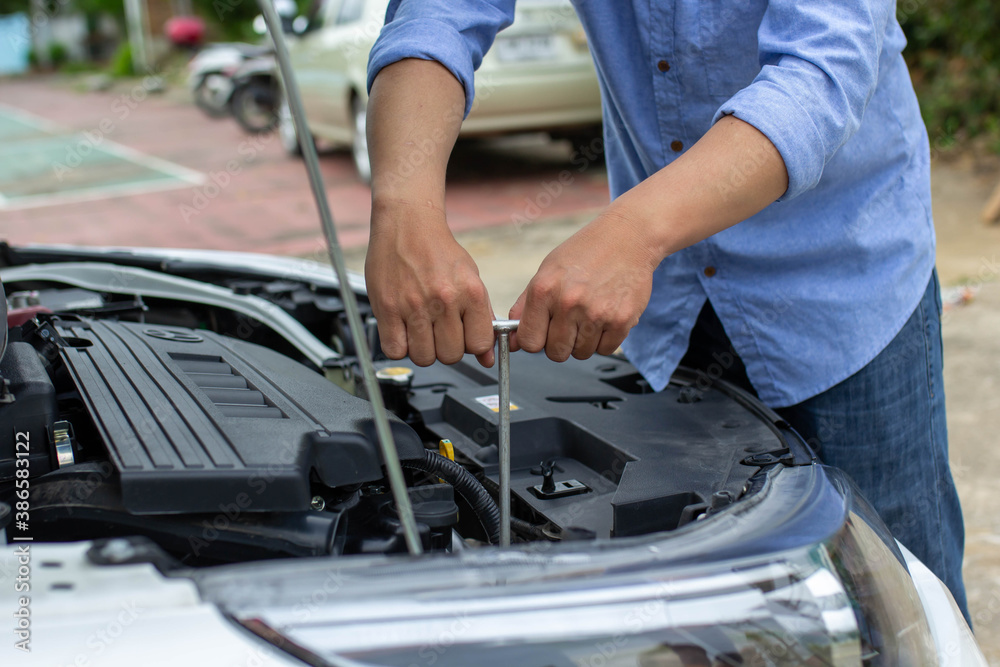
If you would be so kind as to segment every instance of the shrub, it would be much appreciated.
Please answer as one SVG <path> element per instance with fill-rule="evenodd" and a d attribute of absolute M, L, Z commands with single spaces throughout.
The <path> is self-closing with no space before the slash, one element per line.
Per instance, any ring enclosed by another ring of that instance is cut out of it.
<path fill-rule="evenodd" d="M 899 0 L 898 15 L 909 43 L 904 55 L 907 59 L 933 146 L 938 150 L 965 144 L 973 138 L 985 139 L 994 150 L 1000 150 L 1000 56 L 1000 41 L 996 37 L 996 27 L 1000 22 L 1000 4 L 990 0 Z"/>
<path fill-rule="evenodd" d="M 52 42 L 49 47 L 49 57 L 51 64 L 55 67 L 59 67 L 68 61 L 69 57 L 69 53 L 67 48 L 65 45 L 58 42 Z"/>
<path fill-rule="evenodd" d="M 108 68 L 108 72 L 111 76 L 118 77 L 125 77 L 135 75 L 135 68 L 131 52 L 131 45 L 127 42 L 123 42 L 117 49 L 111 60 Z"/>

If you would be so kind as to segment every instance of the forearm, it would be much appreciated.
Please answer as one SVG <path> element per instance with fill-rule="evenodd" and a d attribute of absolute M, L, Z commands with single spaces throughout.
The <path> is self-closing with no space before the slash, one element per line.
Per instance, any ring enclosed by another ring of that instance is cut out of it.
<path fill-rule="evenodd" d="M 448 159 L 459 132 L 465 111 L 465 89 L 450 71 L 435 61 L 411 59 L 394 62 L 380 70 L 371 88 L 367 130 L 372 168 L 372 200 L 371 233 L 365 271 L 370 301 L 378 323 L 382 349 L 392 360 L 406 357 L 423 367 L 436 361 L 455 363 L 467 352 L 476 354 L 484 365 L 492 365 L 493 315 L 488 296 L 471 256 L 457 243 L 447 225 L 444 209 L 445 176 Z"/>
<path fill-rule="evenodd" d="M 461 84 L 448 70 L 437 62 L 417 59 L 405 59 L 383 68 L 373 82 L 368 109 L 367 130 L 372 172 L 372 193 L 373 209 L 398 206 L 434 209 L 443 215 L 446 166 L 462 123 L 465 104 L 465 93 Z M 378 224 L 379 216 L 373 216 L 373 225 Z"/>
<path fill-rule="evenodd" d="M 780 154 L 768 138 L 752 126 L 730 115 L 719 120 L 688 152 L 617 199 L 607 210 L 608 217 L 618 224 L 625 223 L 654 254 L 652 260 L 655 265 L 665 257 L 755 215 L 780 197 L 788 188 L 788 174 Z"/>

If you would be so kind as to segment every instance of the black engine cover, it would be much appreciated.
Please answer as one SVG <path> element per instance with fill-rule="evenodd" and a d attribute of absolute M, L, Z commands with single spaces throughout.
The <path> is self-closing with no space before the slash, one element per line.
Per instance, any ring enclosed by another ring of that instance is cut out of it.
<path fill-rule="evenodd" d="M 718 504 L 737 499 L 759 467 L 742 463 L 753 454 L 784 451 L 789 446 L 776 425 L 779 418 L 754 399 L 736 400 L 710 379 L 679 371 L 669 387 L 655 394 L 631 365 L 624 360 L 597 356 L 585 361 L 571 359 L 558 365 L 539 354 L 511 354 L 511 412 L 512 490 L 515 505 L 530 509 L 561 528 L 580 528 L 599 537 L 621 537 L 677 528 Z M 439 364 L 415 370 L 410 405 L 434 436 L 451 440 L 455 449 L 490 480 L 498 480 L 497 448 L 498 430 L 496 371 L 481 366 L 470 356 L 452 367 Z M 554 490 L 548 495 L 541 491 L 543 466 L 552 462 Z"/>
<path fill-rule="evenodd" d="M 214 512 L 239 496 L 250 498 L 245 511 L 297 511 L 309 509 L 311 471 L 329 488 L 378 480 L 383 476 L 368 403 L 351 395 L 299 363 L 266 348 L 206 331 L 130 323 L 65 319 L 57 322 L 57 330 L 66 341 L 60 353 L 120 476 L 123 505 L 135 514 Z M 401 459 L 421 457 L 424 446 L 415 432 L 396 419 L 391 424 Z"/>

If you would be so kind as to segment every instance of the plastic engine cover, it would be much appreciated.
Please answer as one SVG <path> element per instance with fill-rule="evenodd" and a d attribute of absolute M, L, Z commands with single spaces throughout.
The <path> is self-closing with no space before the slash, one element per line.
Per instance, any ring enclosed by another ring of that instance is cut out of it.
<path fill-rule="evenodd" d="M 299 511 L 309 509 L 311 471 L 329 488 L 378 480 L 383 476 L 368 403 L 345 392 L 314 371 L 268 348 L 204 331 L 144 324 L 65 319 L 57 322 L 57 329 L 66 342 L 60 353 L 120 475 L 123 505 L 135 514 L 211 512 L 243 493 L 251 499 L 246 511 Z M 391 426 L 402 459 L 420 457 L 424 448 L 415 431 L 395 419 Z"/>
<path fill-rule="evenodd" d="M 623 360 L 604 357 L 553 363 L 540 354 L 511 354 L 511 412 L 512 490 L 515 506 L 528 507 L 558 526 L 592 532 L 598 537 L 627 536 L 677 528 L 694 519 L 714 505 L 725 504 L 739 497 L 759 466 L 743 464 L 750 455 L 783 450 L 788 445 L 772 422 L 715 387 L 680 375 L 663 392 L 653 393 L 632 365 Z M 498 480 L 497 448 L 498 430 L 496 370 L 481 368 L 472 356 L 452 366 L 435 365 L 415 370 L 410 405 L 435 437 L 451 439 L 453 446 L 490 480 Z M 544 469 L 551 466 L 553 487 L 548 494 L 542 490 Z M 749 397 L 764 412 L 764 406 Z"/>

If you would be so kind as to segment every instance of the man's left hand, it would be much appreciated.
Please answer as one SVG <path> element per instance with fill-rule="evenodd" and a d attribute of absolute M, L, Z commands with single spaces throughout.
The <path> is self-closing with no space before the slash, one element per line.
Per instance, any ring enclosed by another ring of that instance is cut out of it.
<path fill-rule="evenodd" d="M 608 210 L 551 252 L 510 311 L 510 317 L 521 321 L 518 330 L 511 338 L 512 348 L 535 352 L 545 350 L 547 356 L 554 361 L 565 361 L 571 355 L 578 359 L 588 358 L 595 353 L 610 354 L 618 348 L 630 330 L 638 321 L 650 298 L 653 272 L 661 259 L 638 225 Z"/>

